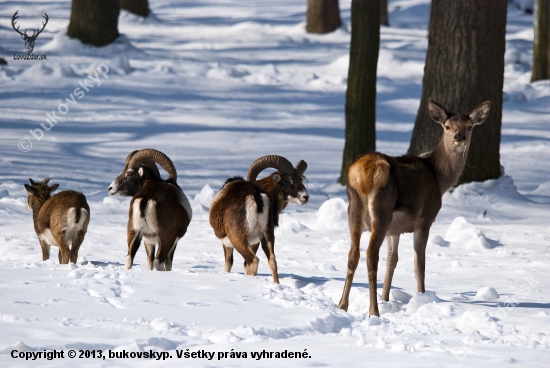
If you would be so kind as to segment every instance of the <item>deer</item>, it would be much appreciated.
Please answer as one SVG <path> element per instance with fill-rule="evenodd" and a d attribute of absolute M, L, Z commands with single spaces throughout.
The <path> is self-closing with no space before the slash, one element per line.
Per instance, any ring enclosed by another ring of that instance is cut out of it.
<path fill-rule="evenodd" d="M 45 20 L 45 22 L 42 22 L 42 29 L 38 30 L 39 29 L 33 29 L 33 35 L 29 36 L 27 33 L 28 29 L 26 29 L 24 33 L 19 30 L 20 26 L 16 26 L 16 21 L 19 17 L 18 15 L 18 11 L 16 11 L 13 16 L 11 21 L 12 27 L 16 32 L 20 34 L 22 39 L 24 40 L 26 49 L 28 54 L 31 54 L 34 48 L 35 41 L 45 28 L 48 22 L 49 18 L 45 12 L 43 17 Z"/>
<path fill-rule="evenodd" d="M 351 243 L 348 259 L 347 273 L 342 296 L 338 308 L 348 311 L 349 297 L 355 271 L 358 265 L 361 234 L 365 228 L 371 232 L 367 253 L 367 265 L 370 300 L 369 316 L 379 316 L 377 297 L 377 273 L 380 248 L 385 237 L 387 238 L 388 252 L 382 298 L 388 302 L 394 270 L 398 261 L 398 247 L 400 235 L 406 233 L 414 233 L 415 273 L 418 293 L 425 293 L 425 252 L 430 229 L 442 205 L 442 197 L 458 180 L 464 168 L 471 140 L 473 127 L 486 121 L 490 108 L 490 100 L 475 107 L 469 114 L 457 114 L 449 112 L 436 101 L 429 99 L 428 108 L 431 119 L 442 126 L 443 132 L 442 138 L 434 150 L 423 157 L 409 156 L 389 156 L 378 152 L 368 153 L 360 157 L 350 166 L 347 174 L 348 218 Z"/>

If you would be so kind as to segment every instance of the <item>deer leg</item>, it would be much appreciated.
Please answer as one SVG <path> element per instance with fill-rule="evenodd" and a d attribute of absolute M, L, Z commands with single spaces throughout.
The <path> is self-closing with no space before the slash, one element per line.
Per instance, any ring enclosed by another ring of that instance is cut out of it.
<path fill-rule="evenodd" d="M 364 207 L 356 191 L 352 188 L 348 188 L 349 207 L 348 208 L 348 219 L 351 242 L 351 246 L 348 256 L 348 268 L 343 292 L 338 307 L 346 311 L 348 310 L 349 302 L 349 295 L 353 281 L 354 275 L 360 259 L 360 241 L 363 229 Z"/>
<path fill-rule="evenodd" d="M 269 266 L 272 272 L 273 282 L 279 283 L 279 279 L 278 275 L 277 264 L 274 252 L 274 235 L 272 227 L 269 232 L 269 229 L 266 234 L 262 237 L 261 242 L 262 248 L 264 251 L 268 260 Z"/>
<path fill-rule="evenodd" d="M 228 247 L 222 244 L 224 252 L 225 264 L 225 272 L 230 272 L 232 268 L 233 262 L 233 247 Z"/>
<path fill-rule="evenodd" d="M 382 297 L 385 301 L 389 301 L 389 295 L 394 271 L 398 261 L 398 247 L 400 235 L 387 235 L 388 251 L 386 268 L 386 272 L 383 289 Z"/>
<path fill-rule="evenodd" d="M 425 255 L 426 247 L 429 235 L 429 230 L 422 229 L 418 229 L 414 231 L 414 240 L 415 262 L 415 273 L 417 284 L 417 289 L 419 293 L 425 293 Z"/>
<path fill-rule="evenodd" d="M 367 263 L 370 299 L 369 315 L 374 315 L 379 316 L 377 297 L 377 274 L 380 248 L 382 244 L 393 215 L 392 211 L 393 205 L 388 209 L 389 198 L 386 198 L 386 193 L 377 193 L 369 198 L 369 212 L 371 219 L 371 235 L 367 252 Z"/>
<path fill-rule="evenodd" d="M 127 270 L 132 268 L 134 258 L 140 246 L 142 238 L 141 234 L 129 228 L 128 233 L 128 253 L 126 261 L 125 268 Z"/>
<path fill-rule="evenodd" d="M 155 258 L 155 243 L 151 243 L 147 241 L 144 241 L 144 243 L 146 250 L 148 262 L 148 268 L 149 270 L 153 270 L 153 266 Z"/>
<path fill-rule="evenodd" d="M 81 245 L 84 239 L 85 235 L 84 231 L 81 230 L 76 233 L 73 237 L 73 238 L 70 251 L 70 262 L 74 263 L 76 264 L 78 256 L 78 252 Z"/>

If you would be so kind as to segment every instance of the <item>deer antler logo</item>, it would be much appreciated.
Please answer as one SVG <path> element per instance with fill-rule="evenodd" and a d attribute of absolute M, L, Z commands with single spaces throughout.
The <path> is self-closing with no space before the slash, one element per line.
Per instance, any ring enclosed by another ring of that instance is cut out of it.
<path fill-rule="evenodd" d="M 28 54 L 31 54 L 34 48 L 34 45 L 37 38 L 47 25 L 49 17 L 45 12 L 44 15 L 45 22 L 42 22 L 43 25 L 41 30 L 35 29 L 34 28 L 33 33 L 30 37 L 27 33 L 28 29 L 27 28 L 23 34 L 19 29 L 18 25 L 16 29 L 16 19 L 19 18 L 17 10 L 12 18 L 12 26 L 15 31 L 20 34 L 22 39 L 25 41 L 25 47 Z"/>

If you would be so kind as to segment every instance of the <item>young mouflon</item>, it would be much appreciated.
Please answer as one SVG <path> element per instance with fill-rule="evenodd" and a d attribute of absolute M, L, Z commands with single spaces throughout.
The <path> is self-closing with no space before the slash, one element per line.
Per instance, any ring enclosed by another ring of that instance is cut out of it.
<path fill-rule="evenodd" d="M 86 198 L 82 193 L 70 190 L 60 192 L 51 197 L 51 193 L 58 188 L 59 184 L 47 185 L 51 178 L 47 178 L 38 183 L 30 179 L 30 185 L 24 185 L 28 193 L 28 206 L 33 212 L 34 227 L 40 243 L 42 251 L 43 260 L 48 260 L 50 256 L 50 248 L 53 244 L 59 248 L 58 256 L 60 264 L 76 263 L 80 246 L 84 239 L 90 219 L 90 210 Z"/>
<path fill-rule="evenodd" d="M 425 251 L 430 229 L 442 205 L 442 195 L 457 182 L 464 168 L 470 144 L 473 127 L 484 122 L 490 111 L 490 101 L 479 104 L 470 114 L 456 114 L 447 112 L 443 106 L 430 99 L 428 103 L 428 107 L 431 118 L 442 126 L 443 136 L 435 149 L 422 157 L 408 156 L 393 157 L 378 152 L 365 154 L 352 164 L 348 171 L 347 195 L 349 200 L 348 215 L 351 243 L 348 259 L 348 269 L 343 293 L 338 307 L 347 311 L 349 300 L 349 295 L 355 271 L 358 265 L 361 234 L 365 228 L 371 232 L 367 253 L 367 263 L 370 298 L 369 315 L 379 316 L 377 300 L 377 273 L 380 247 L 387 236 L 388 252 L 385 278 L 383 287 L 382 298 L 388 302 L 393 273 L 398 260 L 398 244 L 401 233 L 414 232 L 415 272 L 418 293 L 425 293 Z"/>

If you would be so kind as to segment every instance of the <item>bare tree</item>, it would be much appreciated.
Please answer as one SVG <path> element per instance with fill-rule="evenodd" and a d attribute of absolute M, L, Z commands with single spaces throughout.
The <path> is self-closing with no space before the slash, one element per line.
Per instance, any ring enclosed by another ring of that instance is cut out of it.
<path fill-rule="evenodd" d="M 381 1 L 380 10 L 381 11 L 380 20 L 381 25 L 389 26 L 388 7 L 388 0 L 379 0 Z"/>
<path fill-rule="evenodd" d="M 340 16 L 339 5 L 339 0 L 308 0 L 307 4 L 307 8 L 306 31 L 310 33 L 315 33 L 322 34 L 334 31 L 342 24 Z"/>
<path fill-rule="evenodd" d="M 148 0 L 119 0 L 121 9 L 123 9 L 133 13 L 144 17 L 148 16 L 148 15 L 150 11 L 148 4 Z"/>
<path fill-rule="evenodd" d="M 119 35 L 117 26 L 120 9 L 119 4 L 119 0 L 72 0 L 71 15 L 67 35 L 72 38 L 78 38 L 84 43 L 90 44 L 94 46 L 104 46 L 114 41 Z"/>
<path fill-rule="evenodd" d="M 427 107 L 429 97 L 437 100 L 452 111 L 467 111 L 481 102 L 489 100 L 491 104 L 491 112 L 484 125 L 476 128 L 477 132 L 472 139 L 465 168 L 459 182 L 482 181 L 500 176 L 499 148 L 502 111 L 502 93 L 504 69 L 505 36 L 507 1 L 443 0 L 432 0 L 429 29 L 429 36 L 422 95 L 408 153 L 412 155 L 417 155 L 434 149 L 442 134 L 441 127 L 431 121 Z"/>
<path fill-rule="evenodd" d="M 361 154 L 375 150 L 375 136 L 376 80 L 380 38 L 380 1 L 352 0 L 351 9 L 351 29 L 350 62 L 348 74 L 345 111 L 346 117 L 345 148 L 344 148 L 342 168 L 339 182 L 346 185 L 348 168 Z"/>
<path fill-rule="evenodd" d="M 534 27 L 535 33 L 533 49 L 533 55 L 532 82 L 545 79 L 550 79 L 550 1 L 546 0 L 537 0 L 535 8 L 535 22 Z"/>

